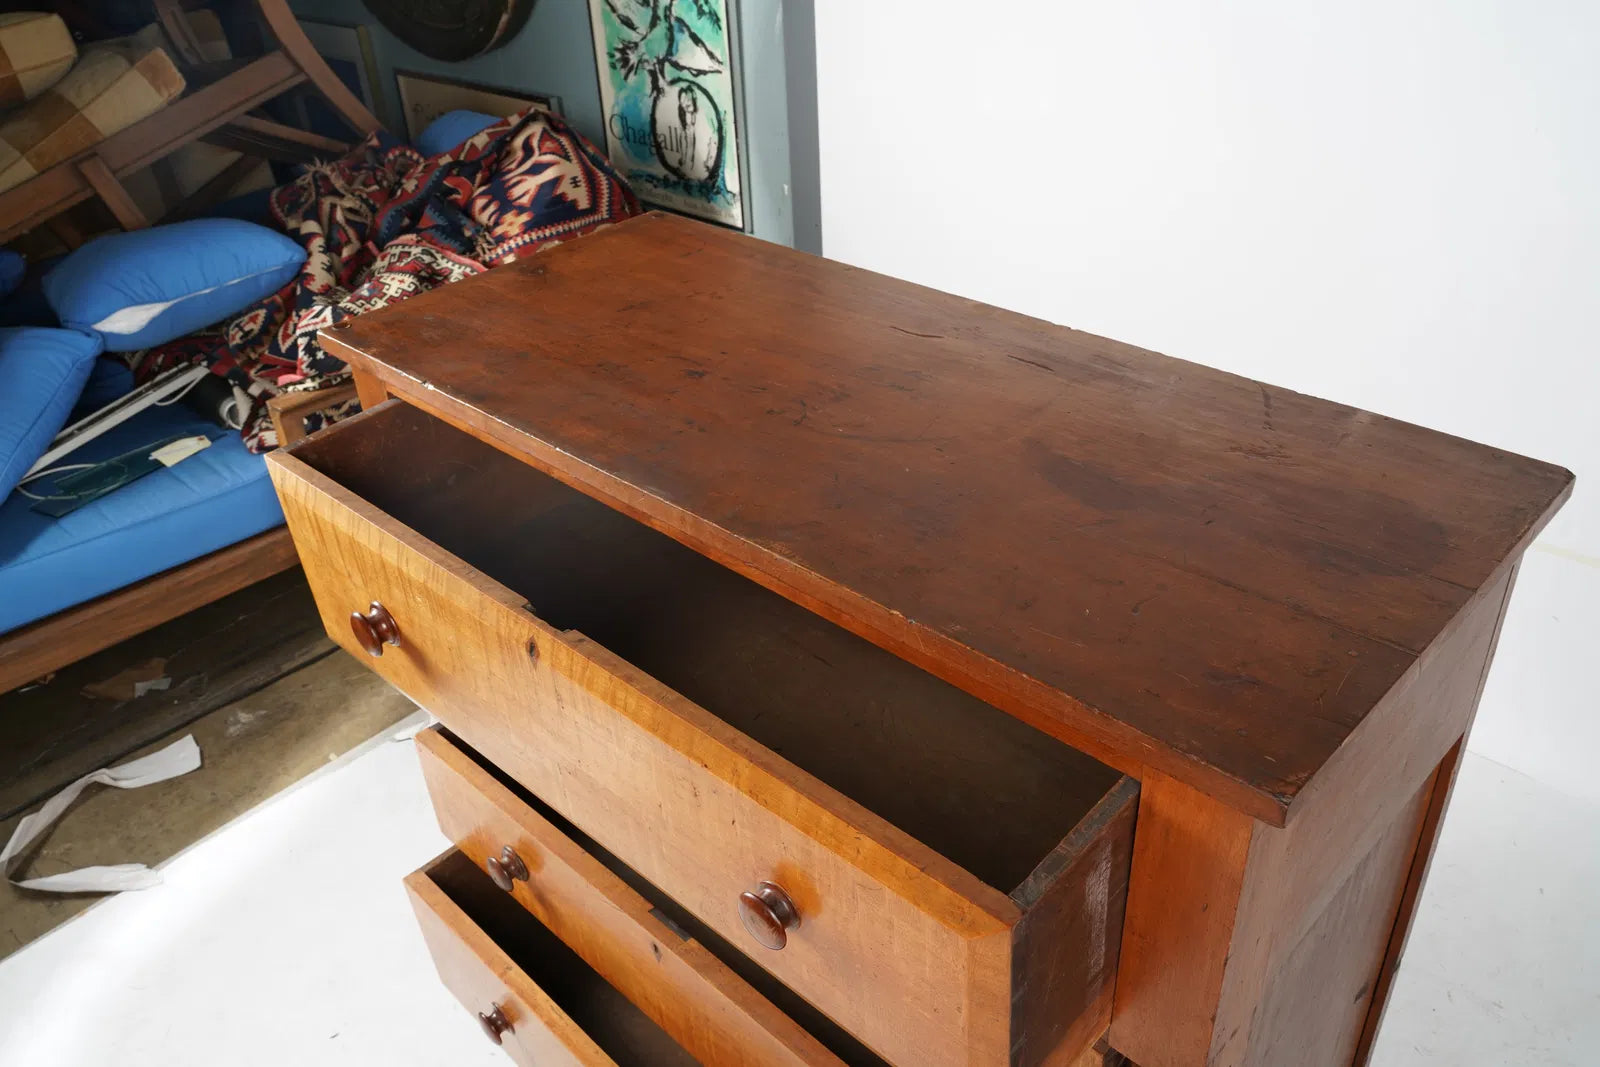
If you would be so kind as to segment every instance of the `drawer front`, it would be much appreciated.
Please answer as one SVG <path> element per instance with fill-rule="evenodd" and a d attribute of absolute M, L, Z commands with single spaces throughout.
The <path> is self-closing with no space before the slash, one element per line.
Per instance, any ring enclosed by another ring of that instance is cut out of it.
<path fill-rule="evenodd" d="M 615 1067 L 614 1061 L 480 928 L 474 920 L 433 881 L 426 868 L 407 877 L 405 884 L 424 937 L 443 983 L 468 1011 L 478 1015 L 487 1035 L 492 1032 L 513 1061 L 524 1067 Z"/>
<path fill-rule="evenodd" d="M 417 737 L 419 756 L 441 829 L 473 863 L 491 870 L 517 901 L 697 1059 L 715 1067 L 839 1067 L 839 1061 L 811 1035 L 725 967 L 702 946 L 655 917 L 649 903 L 434 729 Z"/>
<path fill-rule="evenodd" d="M 333 638 L 446 724 L 452 731 L 883 1057 L 921 1065 L 1010 1062 L 1012 933 L 1021 913 L 1008 897 L 580 635 L 555 631 L 523 608 L 520 598 L 304 464 L 280 451 L 269 457 L 272 474 L 325 624 Z M 792 898 L 800 920 L 779 952 L 762 947 L 740 923 L 740 895 L 774 882 Z M 398 632 L 369 659 L 350 627 L 349 613 L 381 602 Z"/>

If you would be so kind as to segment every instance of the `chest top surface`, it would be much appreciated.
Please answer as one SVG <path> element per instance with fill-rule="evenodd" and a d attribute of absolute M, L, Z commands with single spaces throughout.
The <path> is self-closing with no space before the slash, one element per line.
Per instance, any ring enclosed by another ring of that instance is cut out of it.
<path fill-rule="evenodd" d="M 329 346 L 402 396 L 1126 771 L 1152 765 L 1266 821 L 1282 824 L 1296 795 L 1473 596 L 1517 556 L 1570 492 L 1572 474 L 1548 464 L 669 216 L 652 214 L 372 314 L 324 336 Z"/>

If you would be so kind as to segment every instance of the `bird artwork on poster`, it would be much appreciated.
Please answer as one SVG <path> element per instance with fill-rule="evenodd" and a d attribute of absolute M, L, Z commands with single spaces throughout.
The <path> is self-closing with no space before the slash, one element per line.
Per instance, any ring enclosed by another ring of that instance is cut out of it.
<path fill-rule="evenodd" d="M 654 205 L 744 230 L 746 213 L 741 191 L 732 44 L 727 0 L 590 0 L 609 156 L 642 199 Z"/>

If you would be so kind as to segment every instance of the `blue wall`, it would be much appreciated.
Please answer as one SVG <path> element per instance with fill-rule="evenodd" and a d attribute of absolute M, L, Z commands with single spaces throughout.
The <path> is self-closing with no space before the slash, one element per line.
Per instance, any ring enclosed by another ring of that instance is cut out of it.
<path fill-rule="evenodd" d="M 393 74 L 397 69 L 429 73 L 493 87 L 559 96 L 566 119 L 604 151 L 605 140 L 588 0 L 537 0 L 525 26 L 510 43 L 485 55 L 459 63 L 440 62 L 419 54 L 382 28 L 358 0 L 291 0 L 291 8 L 302 18 L 368 26 L 379 71 L 380 118 L 399 126 L 401 111 Z M 782 0 L 730 0 L 730 8 L 735 8 L 740 48 L 737 62 L 742 82 L 741 136 L 744 165 L 742 172 L 751 233 L 785 244 L 795 244 L 793 191 L 790 173 L 789 86 L 794 80 L 784 65 L 786 49 Z"/>

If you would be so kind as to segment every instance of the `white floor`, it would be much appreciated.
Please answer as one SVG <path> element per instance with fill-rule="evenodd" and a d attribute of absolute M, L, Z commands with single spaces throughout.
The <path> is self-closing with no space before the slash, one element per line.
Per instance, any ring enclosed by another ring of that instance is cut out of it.
<path fill-rule="evenodd" d="M 438 983 L 413 924 L 399 879 L 448 845 L 435 826 L 410 744 L 381 743 L 285 793 L 168 863 L 162 887 L 115 897 L 0 963 L 0 1064 L 46 1067 L 116 1063 L 120 1067 L 377 1065 L 506 1064 Z M 1469 756 L 1375 1061 L 1380 1066 L 1600 1065 L 1600 812 L 1480 757 Z"/>

